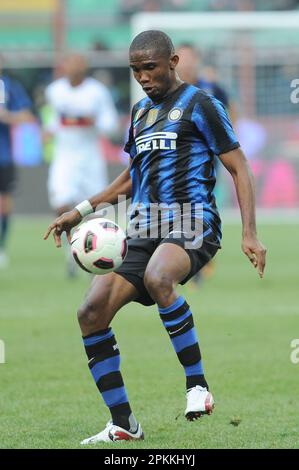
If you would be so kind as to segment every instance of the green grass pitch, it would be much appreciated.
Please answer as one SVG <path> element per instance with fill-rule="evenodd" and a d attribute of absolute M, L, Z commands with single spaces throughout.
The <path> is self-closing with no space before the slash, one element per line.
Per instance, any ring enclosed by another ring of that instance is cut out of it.
<path fill-rule="evenodd" d="M 290 359 L 292 339 L 299 337 L 298 266 L 298 225 L 261 225 L 259 236 L 268 248 L 268 262 L 265 277 L 262 281 L 240 250 L 240 227 L 236 225 L 224 225 L 223 249 L 217 254 L 215 275 L 194 292 L 188 285 L 179 289 L 191 305 L 199 335 L 206 376 L 216 401 L 215 413 L 192 423 L 186 421 L 183 415 L 185 407 L 184 374 L 160 321 L 156 308 L 146 308 L 133 303 L 122 310 L 114 321 L 113 326 L 122 353 L 122 371 L 133 410 L 144 429 L 145 441 L 117 444 L 117 448 L 197 449 L 210 448 L 299 448 L 298 425 L 299 420 L 298 391 L 299 364 L 293 364 Z M 110 417 L 98 393 L 88 369 L 76 317 L 76 311 L 90 281 L 83 271 L 78 279 L 71 281 L 65 279 L 63 253 L 55 248 L 51 238 L 47 243 L 41 238 L 50 220 L 44 219 L 15 219 L 10 242 L 11 265 L 7 271 L 0 271 L 0 337 L 5 342 L 6 362 L 0 365 L 0 448 L 80 448 L 80 440 L 102 430 Z"/>

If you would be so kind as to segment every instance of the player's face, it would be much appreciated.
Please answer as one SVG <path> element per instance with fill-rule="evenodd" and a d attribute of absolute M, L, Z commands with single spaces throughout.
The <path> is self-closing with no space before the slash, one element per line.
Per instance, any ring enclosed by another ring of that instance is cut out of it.
<path fill-rule="evenodd" d="M 151 50 L 145 51 L 135 51 L 130 54 L 130 67 L 132 70 L 135 78 L 142 87 L 145 93 L 154 101 L 160 100 L 162 98 L 174 89 L 176 85 L 176 78 L 175 69 L 178 59 L 176 55 L 170 58 L 162 57 L 157 51 Z"/>

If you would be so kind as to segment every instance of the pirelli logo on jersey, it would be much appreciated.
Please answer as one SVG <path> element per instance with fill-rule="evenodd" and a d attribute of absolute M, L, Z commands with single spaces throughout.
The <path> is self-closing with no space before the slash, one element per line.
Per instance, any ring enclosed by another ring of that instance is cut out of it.
<path fill-rule="evenodd" d="M 137 155 L 145 151 L 158 150 L 176 150 L 176 141 L 178 136 L 177 133 L 171 132 L 156 132 L 144 135 L 136 138 L 135 140 L 137 151 Z"/>

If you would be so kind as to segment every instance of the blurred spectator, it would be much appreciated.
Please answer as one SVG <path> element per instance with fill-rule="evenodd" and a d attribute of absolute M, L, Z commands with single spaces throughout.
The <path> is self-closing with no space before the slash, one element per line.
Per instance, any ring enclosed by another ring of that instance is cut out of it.
<path fill-rule="evenodd" d="M 98 52 L 105 51 L 109 50 L 109 47 L 103 41 L 98 39 L 98 40 L 95 41 L 92 46 L 92 50 Z"/>
<path fill-rule="evenodd" d="M 299 0 L 265 0 L 262 2 L 259 0 L 245 0 L 241 1 L 237 0 L 211 0 L 210 5 L 210 10 L 223 11 L 251 11 L 258 10 L 256 11 L 290 10 L 298 8 L 299 4 Z"/>
<path fill-rule="evenodd" d="M 254 0 L 244 0 L 240 2 L 239 0 L 212 0 L 210 6 L 212 10 L 223 11 L 251 11 L 255 10 L 256 6 Z"/>
<path fill-rule="evenodd" d="M 138 12 L 145 11 L 160 11 L 160 2 L 157 0 L 150 0 L 145 2 L 138 0 L 121 0 L 120 8 L 120 12 L 124 20 L 128 20 L 129 17 L 134 14 Z"/>
<path fill-rule="evenodd" d="M 190 9 L 190 0 L 121 0 L 120 11 L 125 20 L 132 15 L 138 12 L 148 12 L 171 11 L 185 11 Z"/>

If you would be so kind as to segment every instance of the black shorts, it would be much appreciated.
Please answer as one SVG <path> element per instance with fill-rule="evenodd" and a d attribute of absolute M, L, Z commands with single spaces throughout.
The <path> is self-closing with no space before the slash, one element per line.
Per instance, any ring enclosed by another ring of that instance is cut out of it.
<path fill-rule="evenodd" d="M 15 184 L 16 177 L 15 166 L 12 164 L 8 164 L 10 165 L 2 166 L 0 164 L 0 193 L 9 193 L 13 191 Z"/>
<path fill-rule="evenodd" d="M 146 238 L 128 238 L 128 253 L 122 265 L 115 272 L 123 277 L 136 287 L 140 295 L 134 300 L 137 302 L 147 306 L 154 305 L 155 303 L 149 294 L 143 282 L 145 270 L 150 259 L 156 249 L 160 244 L 167 243 L 173 243 L 182 247 L 190 257 L 191 267 L 189 274 L 179 284 L 184 284 L 190 279 L 213 258 L 217 251 L 221 247 L 217 238 L 211 230 L 204 238 L 201 247 L 197 249 L 186 249 L 185 244 L 186 240 L 183 234 L 180 238 Z"/>

